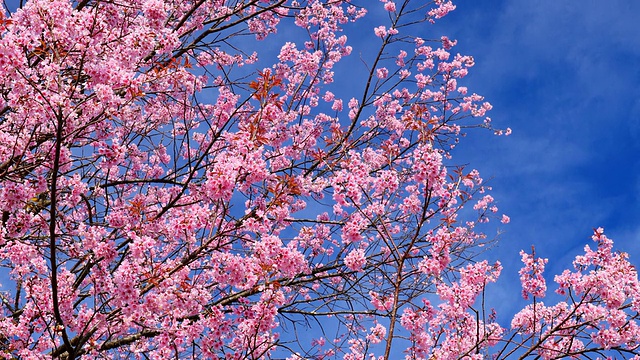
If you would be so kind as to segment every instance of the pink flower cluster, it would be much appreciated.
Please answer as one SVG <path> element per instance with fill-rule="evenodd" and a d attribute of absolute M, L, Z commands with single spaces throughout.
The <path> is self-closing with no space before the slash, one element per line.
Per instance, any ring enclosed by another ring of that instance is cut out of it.
<path fill-rule="evenodd" d="M 525 300 L 529 299 L 530 295 L 537 298 L 543 298 L 545 295 L 547 287 L 543 274 L 545 266 L 548 262 L 549 259 L 535 258 L 534 254 L 529 254 L 523 251 L 520 252 L 522 261 L 524 265 L 519 272 L 522 286 L 522 295 Z"/>

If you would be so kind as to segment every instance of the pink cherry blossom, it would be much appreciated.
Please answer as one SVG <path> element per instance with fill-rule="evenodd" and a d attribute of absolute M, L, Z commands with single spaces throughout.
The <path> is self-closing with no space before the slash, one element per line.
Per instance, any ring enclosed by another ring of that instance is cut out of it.
<path fill-rule="evenodd" d="M 388 32 L 385 26 L 379 26 L 374 29 L 375 34 L 377 37 L 384 38 L 387 34 Z"/>
<path fill-rule="evenodd" d="M 360 249 L 357 249 L 350 251 L 348 255 L 344 259 L 344 263 L 350 270 L 355 271 L 361 271 L 365 265 L 367 261 L 364 250 Z"/>
<path fill-rule="evenodd" d="M 497 321 L 507 321 L 488 308 L 486 293 L 494 290 L 503 266 L 486 250 L 509 219 L 478 171 L 470 169 L 453 149 L 466 144 L 465 134 L 478 128 L 509 136 L 511 129 L 494 128 L 488 114 L 493 105 L 464 85 L 475 62 L 473 57 L 449 51 L 458 43 L 427 26 L 456 9 L 451 1 L 364 2 L 309 0 L 218 1 L 146 0 L 124 2 L 28 0 L 0 13 L 0 213 L 0 282 L 0 354 L 6 358 L 101 359 L 105 358 L 300 359 L 392 359 L 403 355 L 410 359 L 506 358 L 517 355 L 547 358 L 638 355 L 640 295 L 636 269 L 600 228 L 594 231 L 592 244 L 554 279 L 556 302 L 546 296 L 545 259 L 523 252 L 520 279 L 527 305 L 512 318 L 509 330 Z M 345 67 L 341 62 L 354 54 L 365 55 Z"/>

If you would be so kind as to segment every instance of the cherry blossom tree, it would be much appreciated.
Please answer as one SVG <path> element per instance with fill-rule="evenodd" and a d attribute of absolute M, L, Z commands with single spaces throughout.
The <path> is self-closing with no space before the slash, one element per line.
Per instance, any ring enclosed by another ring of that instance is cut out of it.
<path fill-rule="evenodd" d="M 561 302 L 545 305 L 544 260 L 523 251 L 522 294 L 532 301 L 503 328 L 483 302 L 485 291 L 498 278 L 502 266 L 477 257 L 495 238 L 491 223 L 509 223 L 508 216 L 500 214 L 479 173 L 456 162 L 455 149 L 472 128 L 483 128 L 499 134 L 511 132 L 494 129 L 486 113 L 492 106 L 461 84 L 475 60 L 451 51 L 457 41 L 433 34 L 430 25 L 456 8 L 450 1 L 228 0 L 31 0 L 7 5 L 0 17 L 0 251 L 1 277 L 0 355 L 6 359 L 77 358 L 318 359 L 427 359 L 532 357 L 536 358 L 632 356 L 638 353 L 638 281 L 635 269 L 599 228 L 594 233 L 597 248 L 577 257 L 573 268 L 555 277 Z M 354 49 L 346 36 L 369 36 L 365 49 Z M 372 56 L 342 67 L 344 59 L 364 51 Z M 353 32 L 356 25 L 367 34 Z"/>

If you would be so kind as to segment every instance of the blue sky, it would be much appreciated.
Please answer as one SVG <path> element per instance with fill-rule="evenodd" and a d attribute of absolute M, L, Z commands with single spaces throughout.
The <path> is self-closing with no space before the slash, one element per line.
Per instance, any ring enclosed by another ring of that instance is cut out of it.
<path fill-rule="evenodd" d="M 510 137 L 495 137 L 489 131 L 472 130 L 454 153 L 454 161 L 479 170 L 485 179 L 489 179 L 501 211 L 511 216 L 511 224 L 499 227 L 505 231 L 496 247 L 486 254 L 487 258 L 501 261 L 504 267 L 500 281 L 488 289 L 488 306 L 497 308 L 502 326 L 509 326 L 509 317 L 527 304 L 521 299 L 518 271 L 521 265 L 519 251 L 535 245 L 538 256 L 549 258 L 546 275 L 552 292 L 553 276 L 570 267 L 575 256 L 581 254 L 595 227 L 604 227 L 607 235 L 616 241 L 616 249 L 630 253 L 632 262 L 640 265 L 640 100 L 640 11 L 640 1 L 500 0 L 453 0 L 458 8 L 434 25 L 424 24 L 417 35 L 427 39 L 439 39 L 443 34 L 459 41 L 453 52 L 474 56 L 476 63 L 463 83 L 472 91 L 481 94 L 494 106 L 489 115 L 496 127 L 514 129 Z M 381 24 L 376 16 L 383 14 L 382 3 L 375 0 L 366 0 L 371 13 L 355 24 L 346 26 L 354 53 L 335 68 L 337 85 L 343 86 L 340 96 L 347 100 L 352 96 L 360 97 L 362 84 L 357 83 L 366 74 L 361 59 L 369 60 L 381 42 L 373 34 L 373 28 Z M 259 50 L 266 65 L 274 57 L 282 44 L 293 36 L 291 32 L 282 31 L 268 39 Z"/>
<path fill-rule="evenodd" d="M 582 254 L 584 246 L 591 243 L 592 228 L 603 227 L 610 238 L 614 239 L 616 249 L 630 253 L 632 262 L 640 265 L 640 88 L 640 7 L 640 1 L 499 0 L 454 0 L 457 9 L 433 25 L 425 24 L 415 33 L 416 28 L 409 34 L 429 39 L 439 39 L 443 34 L 459 41 L 451 52 L 474 56 L 476 64 L 463 82 L 471 91 L 482 95 L 495 106 L 489 114 L 497 128 L 513 128 L 513 134 L 508 137 L 497 137 L 484 130 L 472 130 L 455 151 L 453 161 L 479 170 L 485 179 L 489 179 L 501 211 L 511 216 L 511 224 L 499 227 L 504 231 L 497 246 L 485 255 L 488 259 L 501 261 L 504 267 L 500 281 L 488 289 L 487 300 L 498 311 L 501 324 L 508 327 L 510 316 L 526 304 L 520 296 L 519 270 L 521 266 L 519 251 L 535 246 L 537 255 L 549 258 L 546 274 L 550 292 L 554 290 L 553 276 L 572 266 L 574 256 Z M 363 60 L 371 59 L 381 42 L 373 34 L 373 28 L 381 24 L 378 16 L 385 15 L 381 2 L 370 0 L 368 15 L 354 25 L 346 25 L 353 54 L 336 67 L 336 80 L 343 87 L 345 101 L 352 96 L 361 96 L 358 80 L 364 76 Z M 274 53 L 290 33 L 275 35 Z"/>
<path fill-rule="evenodd" d="M 594 227 L 604 227 L 607 235 L 616 241 L 616 248 L 630 253 L 632 262 L 640 265 L 640 87 L 640 2 L 619 0 L 601 1 L 537 0 L 453 0 L 458 8 L 434 25 L 424 24 L 415 35 L 428 39 L 439 39 L 443 34 L 459 41 L 452 51 L 474 56 L 476 64 L 463 82 L 472 91 L 482 95 L 495 106 L 489 114 L 497 128 L 513 128 L 513 135 L 499 138 L 484 130 L 472 130 L 455 151 L 453 161 L 479 170 L 485 179 L 489 179 L 501 212 L 511 216 L 511 224 L 499 228 L 504 231 L 497 246 L 485 255 L 488 259 L 501 261 L 504 267 L 500 281 L 489 288 L 487 298 L 490 306 L 496 306 L 502 326 L 508 326 L 510 316 L 527 304 L 521 299 L 518 271 L 521 265 L 519 251 L 535 246 L 538 255 L 549 258 L 547 280 L 551 283 L 554 275 L 569 267 L 575 256 L 582 253 L 584 245 L 593 243 L 590 238 Z M 361 59 L 370 60 L 381 41 L 373 35 L 373 28 L 381 24 L 378 16 L 386 14 L 378 0 L 366 0 L 369 16 L 344 27 L 355 52 L 336 66 L 336 84 L 345 102 L 352 96 L 360 97 L 366 70 Z M 261 66 L 269 66 L 284 42 L 295 40 L 294 29 L 281 28 L 279 33 L 260 43 Z"/>
<path fill-rule="evenodd" d="M 470 89 L 482 95 L 495 106 L 490 114 L 496 126 L 513 128 L 511 137 L 495 137 L 475 131 L 459 146 L 458 161 L 468 162 L 486 177 L 492 177 L 493 193 L 503 211 L 511 216 L 512 222 L 507 226 L 498 246 L 488 257 L 501 259 L 505 269 L 494 296 L 512 304 L 514 287 L 518 285 L 519 251 L 535 245 L 538 255 L 550 258 L 547 273 L 548 279 L 570 266 L 572 260 L 590 240 L 593 227 L 603 227 L 618 249 L 631 253 L 631 261 L 640 265 L 640 44 L 640 1 L 585 1 L 543 0 L 480 1 L 463 0 L 454 2 L 458 8 L 430 29 L 426 27 L 432 38 L 445 34 L 459 42 L 454 51 L 474 56 L 476 64 L 466 81 Z M 516 310 L 513 304 L 503 310 L 508 313 Z"/>

